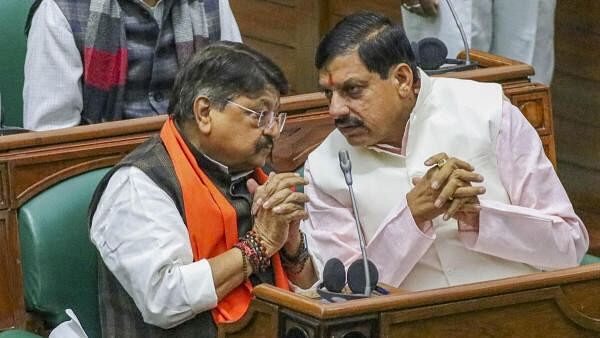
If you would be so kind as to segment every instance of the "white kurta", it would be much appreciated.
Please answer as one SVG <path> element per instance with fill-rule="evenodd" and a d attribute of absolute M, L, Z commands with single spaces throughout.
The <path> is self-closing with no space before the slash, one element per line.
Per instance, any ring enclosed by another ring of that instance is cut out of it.
<path fill-rule="evenodd" d="M 574 213 L 567 196 L 543 151 L 538 135 L 519 112 L 515 112 L 523 121 L 512 130 L 503 118 L 503 101 L 501 87 L 496 84 L 486 84 L 470 81 L 428 77 L 421 72 L 421 89 L 406 132 L 402 155 L 379 151 L 370 147 L 351 147 L 339 132 L 335 131 L 308 157 L 306 174 L 310 184 L 305 189 L 310 198 L 307 208 L 311 217 L 302 224 L 319 267 L 332 257 L 338 257 L 348 266 L 359 254 L 347 189 L 337 163 L 337 151 L 348 149 L 353 163 L 354 186 L 361 222 L 365 229 L 368 255 L 380 269 L 380 281 L 410 290 L 421 290 L 520 275 L 544 269 L 575 266 L 587 249 L 588 239 L 584 226 Z M 454 219 L 444 223 L 438 216 L 433 223 L 433 231 L 420 232 L 406 206 L 405 194 L 412 188 L 411 178 L 423 175 L 427 169 L 422 163 L 431 155 L 442 151 L 471 163 L 485 178 L 486 193 L 480 198 L 482 208 L 479 219 L 479 232 L 460 232 Z M 514 149 L 498 151 L 498 137 L 516 132 L 515 146 L 510 139 L 502 138 Z M 520 124 L 527 132 L 521 132 Z"/>

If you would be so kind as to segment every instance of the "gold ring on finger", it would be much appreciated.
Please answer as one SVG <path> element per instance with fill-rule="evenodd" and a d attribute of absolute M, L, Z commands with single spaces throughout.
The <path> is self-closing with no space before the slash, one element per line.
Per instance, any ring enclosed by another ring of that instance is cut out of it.
<path fill-rule="evenodd" d="M 454 197 L 453 196 L 449 196 L 448 199 L 449 201 L 453 201 L 454 199 Z"/>
<path fill-rule="evenodd" d="M 448 161 L 444 158 L 439 160 L 438 160 L 436 164 L 437 167 L 441 169 L 447 162 Z"/>

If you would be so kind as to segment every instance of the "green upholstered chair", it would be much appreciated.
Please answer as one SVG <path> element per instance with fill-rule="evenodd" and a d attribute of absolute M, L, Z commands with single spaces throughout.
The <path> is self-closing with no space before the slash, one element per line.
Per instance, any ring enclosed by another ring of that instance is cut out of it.
<path fill-rule="evenodd" d="M 588 254 L 586 254 L 582 260 L 580 264 L 581 265 L 585 265 L 589 264 L 600 263 L 600 257 L 598 257 Z"/>
<path fill-rule="evenodd" d="M 88 209 L 91 197 L 99 181 L 110 168 L 104 168 L 87 172 L 67 179 L 45 190 L 28 201 L 19 209 L 19 229 L 26 304 L 28 311 L 35 313 L 52 328 L 69 319 L 65 312 L 65 308 L 71 308 L 77 316 L 88 336 L 94 338 L 101 336 L 98 310 L 97 287 L 97 256 L 96 251 L 89 239 L 89 232 L 87 218 Z"/>
<path fill-rule="evenodd" d="M 5 125 L 12 126 L 22 126 L 22 109 L 23 68 L 25 58 L 26 46 L 26 39 L 24 31 L 26 20 L 30 7 L 35 0 L 0 0 L 0 78 L 1 110 L 3 115 L 2 119 Z"/>
<path fill-rule="evenodd" d="M 39 336 L 35 334 L 20 330 L 8 330 L 10 331 L 0 332 L 0 338 L 42 338 L 42 336 Z"/>
<path fill-rule="evenodd" d="M 299 174 L 302 177 L 304 177 L 304 167 L 303 165 L 299 167 L 295 170 L 295 173 Z M 304 192 L 304 186 L 300 185 L 298 186 L 296 186 L 296 191 L 300 192 Z"/>

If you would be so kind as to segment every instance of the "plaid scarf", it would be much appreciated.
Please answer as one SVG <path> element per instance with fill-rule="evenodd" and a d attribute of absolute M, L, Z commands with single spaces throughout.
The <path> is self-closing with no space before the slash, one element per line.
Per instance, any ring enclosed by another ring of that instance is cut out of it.
<path fill-rule="evenodd" d="M 83 61 L 84 66 L 82 123 L 94 123 L 121 119 L 128 69 L 128 55 L 125 26 L 121 16 L 122 11 L 118 0 L 90 0 L 89 14 L 84 42 Z M 173 5 L 170 12 L 176 49 L 177 59 L 180 65 L 184 64 L 195 52 L 207 44 L 209 40 L 208 18 L 205 9 L 205 2 L 212 1 L 194 0 L 176 1 Z"/>

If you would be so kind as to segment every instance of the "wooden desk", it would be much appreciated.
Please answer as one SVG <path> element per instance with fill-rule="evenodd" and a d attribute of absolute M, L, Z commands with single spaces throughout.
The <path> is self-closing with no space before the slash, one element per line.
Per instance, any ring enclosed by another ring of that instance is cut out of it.
<path fill-rule="evenodd" d="M 589 266 L 440 289 L 355 300 L 343 303 L 324 304 L 271 286 L 262 285 L 255 288 L 255 298 L 248 313 L 240 321 L 219 327 L 219 337 L 284 337 L 292 330 L 305 333 L 307 338 L 329 337 L 599 337 L 600 331 L 600 264 Z"/>
<path fill-rule="evenodd" d="M 20 261 L 17 212 L 20 207 L 35 195 L 62 180 L 90 170 L 113 165 L 150 135 L 157 133 L 166 118 L 162 116 L 71 128 L 61 130 L 13 135 L 0 137 L 0 330 L 12 327 L 25 327 L 27 319 L 23 295 L 23 285 Z M 555 163 L 555 157 L 550 100 L 547 86 L 529 83 L 526 77 L 533 72 L 530 66 L 506 59 L 475 51 L 471 57 L 486 68 L 462 73 L 450 73 L 445 76 L 464 77 L 487 81 L 497 80 L 502 83 L 505 93 L 523 112 L 539 133 L 549 158 Z M 273 165 L 278 171 L 292 170 L 303 164 L 309 152 L 313 150 L 334 127 L 332 121 L 327 114 L 327 101 L 321 93 L 314 93 L 282 98 L 282 110 L 290 114 L 281 138 L 276 145 L 273 155 Z"/>

